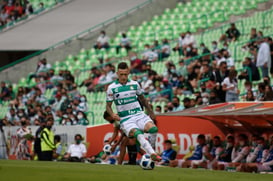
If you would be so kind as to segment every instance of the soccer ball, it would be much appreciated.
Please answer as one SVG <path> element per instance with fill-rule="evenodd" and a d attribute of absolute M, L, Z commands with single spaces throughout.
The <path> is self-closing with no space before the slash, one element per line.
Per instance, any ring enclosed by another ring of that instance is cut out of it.
<path fill-rule="evenodd" d="M 154 169 L 155 165 L 155 163 L 152 159 L 151 161 L 151 156 L 147 154 L 144 154 L 141 159 L 140 162 L 140 167 L 145 170 L 150 170 Z"/>
<path fill-rule="evenodd" d="M 106 155 L 110 155 L 111 153 L 111 145 L 110 144 L 106 144 L 105 146 L 104 144 L 103 150 Z"/>

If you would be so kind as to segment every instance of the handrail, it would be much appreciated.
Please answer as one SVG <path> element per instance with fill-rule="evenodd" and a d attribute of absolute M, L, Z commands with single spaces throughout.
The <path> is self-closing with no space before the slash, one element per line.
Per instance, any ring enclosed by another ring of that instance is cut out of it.
<path fill-rule="evenodd" d="M 238 46 L 241 46 L 247 43 L 251 43 L 256 41 L 260 39 L 261 37 L 259 38 L 257 38 L 249 40 L 242 42 L 238 42 L 240 43 L 235 44 L 234 49 L 234 59 L 236 62 L 237 58 L 237 50 Z M 273 36 L 273 34 L 269 34 L 262 37 L 263 38 L 265 38 L 269 36 Z"/>
<path fill-rule="evenodd" d="M 105 25 L 115 21 L 119 18 L 123 16 L 126 16 L 133 11 L 134 11 L 150 3 L 155 0 L 146 0 L 146 1 L 124 12 L 119 14 L 118 15 L 107 20 L 103 22 L 76 34 L 70 37 L 51 46 L 47 48 L 34 53 L 26 57 L 20 59 L 2 67 L 0 67 L 0 71 L 4 71 L 3 70 L 15 65 L 33 57 L 39 55 L 44 52 L 54 48 L 63 44 L 65 44 L 73 40 L 73 39 L 77 39 L 83 35 L 92 31 L 98 28 L 99 27 L 104 27 Z"/>

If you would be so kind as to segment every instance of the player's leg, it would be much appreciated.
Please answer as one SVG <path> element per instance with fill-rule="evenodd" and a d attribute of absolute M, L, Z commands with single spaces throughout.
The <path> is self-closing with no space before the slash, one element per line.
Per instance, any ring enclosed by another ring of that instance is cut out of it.
<path fill-rule="evenodd" d="M 136 162 L 138 150 L 138 145 L 136 143 L 136 139 L 134 138 L 128 138 L 127 147 L 128 155 L 129 159 L 128 164 L 131 165 L 136 165 Z"/>
<path fill-rule="evenodd" d="M 153 122 L 150 121 L 146 123 L 144 129 L 145 132 L 148 133 L 149 133 L 149 142 L 150 142 L 152 147 L 155 149 L 156 147 L 156 141 L 158 129 Z"/>
<path fill-rule="evenodd" d="M 128 137 L 124 136 L 120 144 L 120 153 L 118 159 L 118 164 L 121 165 L 124 159 L 124 157 L 126 153 L 126 146 L 128 143 Z"/>

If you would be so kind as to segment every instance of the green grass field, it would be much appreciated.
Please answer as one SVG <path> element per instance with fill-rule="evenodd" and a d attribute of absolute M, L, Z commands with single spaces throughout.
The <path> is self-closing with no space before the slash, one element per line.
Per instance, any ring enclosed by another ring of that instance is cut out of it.
<path fill-rule="evenodd" d="M 138 166 L 132 166 L 102 165 L 98 165 L 82 163 L 47 162 L 25 161 L 2 160 L 0 163 L 0 181 L 15 181 L 19 180 L 26 181 L 72 181 L 88 181 L 86 180 L 99 181 L 101 180 L 106 181 L 146 181 L 238 181 L 272 181 L 273 175 L 265 174 L 253 174 L 229 172 L 221 171 L 199 170 L 175 168 L 157 167 L 153 170 L 143 170 Z"/>

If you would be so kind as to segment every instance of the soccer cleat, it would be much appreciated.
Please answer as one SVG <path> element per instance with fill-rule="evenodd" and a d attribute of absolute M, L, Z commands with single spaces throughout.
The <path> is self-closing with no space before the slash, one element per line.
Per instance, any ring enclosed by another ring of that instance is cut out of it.
<path fill-rule="evenodd" d="M 158 161 L 159 163 L 162 159 L 160 156 L 155 153 L 153 153 L 152 155 L 151 153 L 151 159 L 154 161 Z"/>

